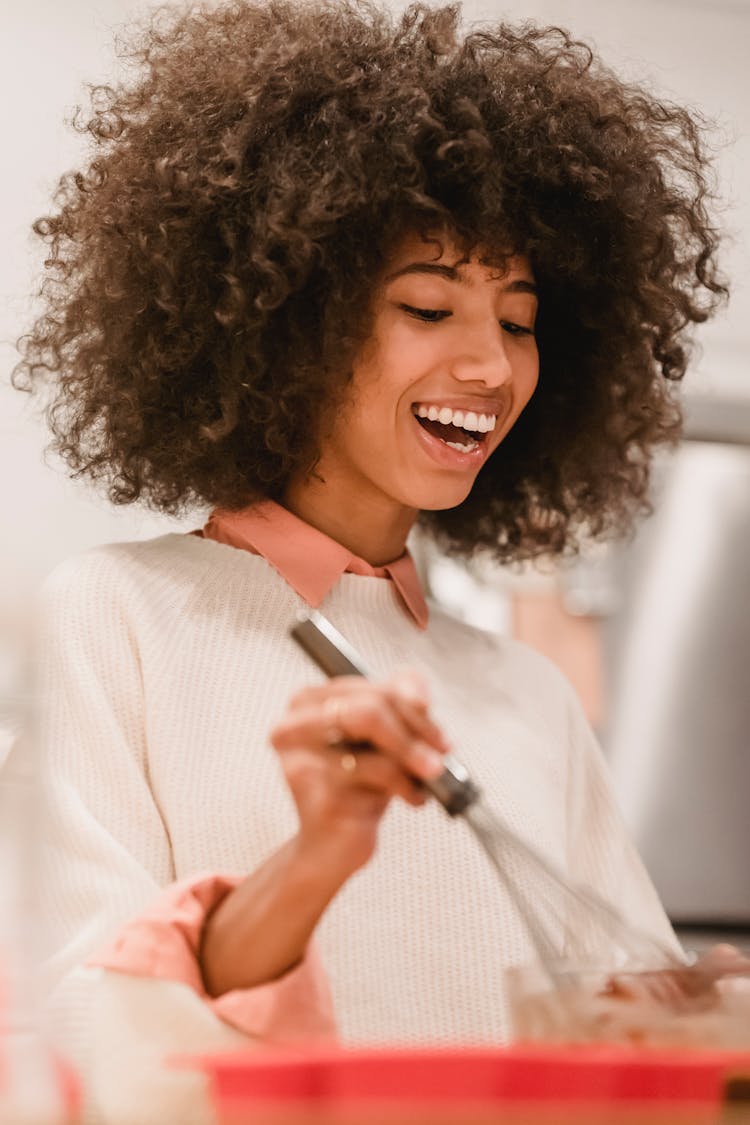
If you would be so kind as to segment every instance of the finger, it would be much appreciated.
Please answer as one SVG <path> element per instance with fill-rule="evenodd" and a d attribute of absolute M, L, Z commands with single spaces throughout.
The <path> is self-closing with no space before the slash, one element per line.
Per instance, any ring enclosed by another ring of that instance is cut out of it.
<path fill-rule="evenodd" d="M 301 746 L 325 748 L 330 746 L 332 727 L 336 729 L 345 741 L 368 742 L 377 750 L 398 763 L 405 771 L 421 779 L 430 779 L 439 776 L 444 768 L 441 754 L 433 747 L 414 735 L 392 704 L 382 693 L 369 690 L 360 694 L 347 693 L 342 697 L 330 697 L 332 703 L 337 704 L 335 712 L 325 705 L 315 705 L 289 712 L 270 733 L 271 744 L 279 751 Z"/>
<path fill-rule="evenodd" d="M 404 667 L 382 684 L 352 676 L 336 677 L 335 681 L 306 687 L 294 694 L 289 703 L 289 710 L 304 711 L 317 704 L 324 703 L 329 699 L 360 698 L 365 684 L 367 689 L 387 696 L 395 707 L 415 738 L 427 743 L 442 753 L 449 753 L 452 748 L 448 739 L 427 713 L 428 703 L 428 691 L 426 681 L 421 673 L 411 667 Z"/>
<path fill-rule="evenodd" d="M 379 796 L 387 801 L 394 797 L 400 797 L 411 805 L 422 806 L 429 797 L 428 792 L 401 770 L 397 764 L 384 756 L 371 751 L 355 753 L 329 748 L 315 750 L 297 747 L 281 752 L 280 757 L 283 772 L 293 792 L 301 790 L 309 794 L 323 785 L 329 796 L 341 801 L 347 793 L 352 796 L 359 793 Z"/>
<path fill-rule="evenodd" d="M 350 694 L 359 695 L 363 689 L 363 685 L 376 691 L 383 691 L 392 696 L 394 694 L 412 704 L 415 709 L 423 712 L 429 707 L 429 696 L 425 679 L 417 670 L 404 667 L 383 682 L 364 679 L 356 676 L 341 676 L 318 684 L 308 685 L 297 691 L 291 698 L 288 705 L 292 708 L 305 708 L 315 703 L 323 701 L 331 695 L 341 696 Z"/>
<path fill-rule="evenodd" d="M 415 737 L 401 721 L 392 706 L 381 698 L 349 696 L 343 700 L 325 701 L 342 704 L 334 712 L 326 707 L 317 706 L 291 712 L 270 732 L 271 744 L 280 752 L 304 746 L 321 750 L 330 748 L 332 742 L 365 743 L 397 762 L 405 772 L 424 780 L 438 777 L 444 770 L 442 756 L 435 748 Z"/>
<path fill-rule="evenodd" d="M 362 747 L 375 748 L 367 739 L 359 739 L 354 736 L 351 725 L 352 703 L 355 698 L 351 693 L 335 694 L 328 692 L 325 696 L 314 699 L 305 706 L 300 704 L 288 711 L 269 733 L 269 738 L 275 749 L 281 752 L 303 746 L 311 749 L 324 750 L 334 746 L 361 743 Z"/>
<path fill-rule="evenodd" d="M 406 665 L 397 667 L 387 679 L 386 684 L 395 688 L 401 696 L 422 710 L 426 710 L 430 704 L 430 690 L 425 676 L 416 668 Z"/>
<path fill-rule="evenodd" d="M 712 947 L 699 957 L 694 967 L 694 971 L 705 975 L 712 979 L 717 979 L 724 975 L 739 975 L 750 972 L 750 959 L 738 948 L 729 944 L 723 943 Z"/>
<path fill-rule="evenodd" d="M 362 692 L 363 684 L 371 684 L 359 676 L 341 676 L 319 684 L 309 685 L 297 691 L 290 699 L 288 704 L 289 710 L 307 709 L 312 706 L 323 702 L 330 697 L 336 696 L 341 697 Z"/>
<path fill-rule="evenodd" d="M 427 800 L 428 794 L 416 781 L 402 770 L 397 763 L 382 754 L 367 751 L 359 752 L 353 756 L 356 763 L 353 768 L 346 761 L 352 755 L 332 750 L 329 752 L 329 763 L 335 782 L 340 789 L 365 789 L 386 794 L 390 797 L 399 797 L 411 805 L 420 806 Z"/>
<path fill-rule="evenodd" d="M 387 688 L 388 697 L 402 720 L 414 737 L 429 744 L 443 754 L 451 752 L 452 747 L 447 737 L 441 729 L 424 709 L 392 688 Z"/>

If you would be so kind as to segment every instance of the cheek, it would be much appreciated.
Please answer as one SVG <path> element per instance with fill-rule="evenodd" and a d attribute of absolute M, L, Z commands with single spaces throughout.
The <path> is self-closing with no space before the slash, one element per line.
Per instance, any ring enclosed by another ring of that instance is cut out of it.
<path fill-rule="evenodd" d="M 423 346 L 404 335 L 399 338 L 394 334 L 371 358 L 367 366 L 358 370 L 355 376 L 358 393 L 358 402 L 361 407 L 382 417 L 386 415 L 390 417 L 400 412 L 406 399 L 410 402 L 419 396 L 414 389 L 422 375 L 429 369 L 429 359 Z"/>
<path fill-rule="evenodd" d="M 538 353 L 535 349 L 533 354 L 525 358 L 522 364 L 520 372 L 520 380 L 521 394 L 524 404 L 528 402 L 537 388 L 539 381 L 539 360 Z"/>
<path fill-rule="evenodd" d="M 403 323 L 393 327 L 381 342 L 379 353 L 380 366 L 383 377 L 395 385 L 398 381 L 406 386 L 410 377 L 413 379 L 430 370 L 446 352 L 446 344 L 436 332 L 431 333 L 424 328 L 414 327 L 409 323 Z"/>

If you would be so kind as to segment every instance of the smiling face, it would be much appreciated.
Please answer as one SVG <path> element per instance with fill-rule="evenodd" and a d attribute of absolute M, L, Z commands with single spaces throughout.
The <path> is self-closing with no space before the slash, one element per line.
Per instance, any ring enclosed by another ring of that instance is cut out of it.
<path fill-rule="evenodd" d="M 355 362 L 347 396 L 323 442 L 311 494 L 338 504 L 349 522 L 361 512 L 389 538 L 389 530 L 404 539 L 418 511 L 452 508 L 465 500 L 479 471 L 515 422 L 532 395 L 538 381 L 538 354 L 534 332 L 537 302 L 533 276 L 525 257 L 510 258 L 503 273 L 472 258 L 465 261 L 460 250 L 444 238 L 439 245 L 413 236 L 403 242 L 392 257 L 376 290 L 372 334 Z M 294 502 L 290 507 L 311 518 Z"/>

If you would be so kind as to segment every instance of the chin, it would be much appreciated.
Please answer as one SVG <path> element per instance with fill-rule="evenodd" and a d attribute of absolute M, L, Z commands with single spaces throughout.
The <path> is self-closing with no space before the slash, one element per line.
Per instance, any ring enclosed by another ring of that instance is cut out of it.
<path fill-rule="evenodd" d="M 436 494 L 436 490 L 426 491 L 420 499 L 414 502 L 413 506 L 422 511 L 445 511 L 456 507 L 463 503 L 469 495 L 473 484 L 472 480 L 471 486 L 459 489 L 444 489 L 441 494 Z"/>

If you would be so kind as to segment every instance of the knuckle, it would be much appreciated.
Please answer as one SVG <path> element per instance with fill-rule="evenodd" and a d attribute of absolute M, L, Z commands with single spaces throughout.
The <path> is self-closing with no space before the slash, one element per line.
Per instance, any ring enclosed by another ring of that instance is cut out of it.
<path fill-rule="evenodd" d="M 369 697 L 361 703 L 361 716 L 368 724 L 375 725 L 383 724 L 383 707 L 381 701 L 375 697 Z"/>
<path fill-rule="evenodd" d="M 275 725 L 269 732 L 268 737 L 271 744 L 277 751 L 283 751 L 305 745 L 309 738 L 308 722 L 303 712 L 299 715 L 290 715 L 285 717 Z"/>
<path fill-rule="evenodd" d="M 288 729 L 288 725 L 282 721 L 274 726 L 268 733 L 268 737 L 271 744 L 276 750 L 283 749 L 286 744 Z"/>

